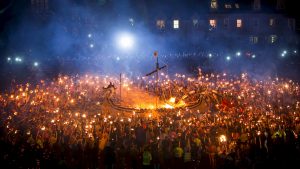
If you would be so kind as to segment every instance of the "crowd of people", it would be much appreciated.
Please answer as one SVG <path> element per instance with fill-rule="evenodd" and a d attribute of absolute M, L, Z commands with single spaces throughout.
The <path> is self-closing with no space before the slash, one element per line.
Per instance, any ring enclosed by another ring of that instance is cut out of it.
<path fill-rule="evenodd" d="M 145 95 L 150 93 L 159 94 L 160 101 L 172 97 L 177 98 L 172 102 L 167 103 L 171 105 L 157 112 L 155 108 L 150 108 L 146 111 L 123 112 L 116 110 L 107 102 L 106 95 L 103 88 L 112 82 L 118 85 L 118 78 L 106 76 L 60 76 L 54 81 L 43 81 L 34 86 L 30 84 L 18 85 L 9 91 L 0 95 L 0 164 L 6 168 L 104 168 L 125 169 L 152 168 L 156 169 L 209 168 L 299 168 L 300 150 L 299 136 L 300 132 L 299 105 L 300 93 L 299 84 L 292 81 L 276 78 L 268 78 L 261 80 L 251 78 L 245 73 L 238 77 L 231 77 L 226 74 L 210 74 L 204 75 L 200 72 L 198 77 L 189 77 L 177 74 L 172 78 L 163 74 L 158 83 L 150 77 L 137 78 L 133 80 L 125 79 L 122 86 L 130 92 L 136 92 L 132 89 L 144 91 Z M 202 104 L 192 109 L 188 109 L 184 106 L 200 100 Z M 118 95 L 114 95 L 112 99 L 122 105 L 122 100 L 131 100 L 124 95 L 121 101 Z M 141 98 L 135 102 L 144 102 Z M 184 102 L 179 106 L 175 106 L 179 102 Z"/>

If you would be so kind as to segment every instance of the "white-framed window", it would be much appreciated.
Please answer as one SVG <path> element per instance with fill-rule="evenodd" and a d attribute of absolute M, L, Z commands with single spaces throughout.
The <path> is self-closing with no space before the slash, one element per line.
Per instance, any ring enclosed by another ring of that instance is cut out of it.
<path fill-rule="evenodd" d="M 193 21 L 193 26 L 197 26 L 199 22 L 198 19 L 193 19 L 192 23 Z"/>
<path fill-rule="evenodd" d="M 175 29 L 179 29 L 179 20 L 173 20 L 173 28 Z"/>
<path fill-rule="evenodd" d="M 258 42 L 258 37 L 256 36 L 250 36 L 249 39 L 251 44 L 257 44 Z"/>
<path fill-rule="evenodd" d="M 225 4 L 225 8 L 227 9 L 231 9 L 232 8 L 231 4 Z"/>
<path fill-rule="evenodd" d="M 274 18 L 270 18 L 269 21 L 269 26 L 273 27 L 275 24 L 275 19 Z"/>
<path fill-rule="evenodd" d="M 211 0 L 211 9 L 217 9 L 218 5 L 217 4 L 217 0 Z"/>
<path fill-rule="evenodd" d="M 242 19 L 237 19 L 236 23 L 236 27 L 239 28 L 243 27 L 242 26 Z"/>
<path fill-rule="evenodd" d="M 160 29 L 166 28 L 165 27 L 165 21 L 163 20 L 157 20 L 156 22 L 156 26 Z"/>
<path fill-rule="evenodd" d="M 216 19 L 211 19 L 210 18 L 209 23 L 211 27 L 216 27 L 217 26 L 217 22 Z"/>
<path fill-rule="evenodd" d="M 272 44 L 276 42 L 278 38 L 277 35 L 270 35 L 269 38 L 269 43 L 273 43 Z"/>

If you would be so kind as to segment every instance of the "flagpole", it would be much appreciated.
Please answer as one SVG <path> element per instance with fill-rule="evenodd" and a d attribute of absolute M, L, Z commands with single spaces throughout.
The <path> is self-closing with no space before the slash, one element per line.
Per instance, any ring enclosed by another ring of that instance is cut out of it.
<path fill-rule="evenodd" d="M 157 94 L 156 99 L 156 110 L 158 107 L 158 92 L 159 94 L 158 90 L 158 86 L 159 72 L 159 68 L 158 57 L 157 53 L 154 53 L 155 56 L 156 54 L 156 71 L 157 69 L 156 74 L 156 96 Z"/>
<path fill-rule="evenodd" d="M 120 104 L 122 100 L 122 73 L 120 73 Z"/>
<path fill-rule="evenodd" d="M 158 57 L 158 53 L 156 50 L 154 53 L 154 57 L 156 57 L 156 69 L 153 71 L 145 75 L 147 76 L 154 75 L 152 74 L 156 73 L 156 80 L 154 86 L 155 84 L 154 89 L 154 93 L 156 96 L 155 95 L 156 103 L 156 109 L 158 108 L 159 90 L 158 86 L 159 76 L 159 70 L 160 70 L 166 67 L 166 65 L 165 65 L 161 67 L 159 67 Z"/>

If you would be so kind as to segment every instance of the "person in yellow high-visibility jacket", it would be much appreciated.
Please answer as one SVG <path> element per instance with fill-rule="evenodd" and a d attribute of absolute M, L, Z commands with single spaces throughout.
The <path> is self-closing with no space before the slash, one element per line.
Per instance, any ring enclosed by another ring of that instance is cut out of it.
<path fill-rule="evenodd" d="M 151 166 L 152 156 L 150 152 L 148 147 L 146 147 L 143 153 L 143 159 L 142 163 L 143 165 L 143 169 L 150 169 Z"/>
<path fill-rule="evenodd" d="M 182 168 L 183 158 L 183 154 L 184 152 L 182 148 L 181 147 L 180 143 L 179 141 L 178 146 L 177 145 L 174 149 L 174 162 L 173 166 L 174 164 L 173 168 L 176 169 L 180 169 Z"/>

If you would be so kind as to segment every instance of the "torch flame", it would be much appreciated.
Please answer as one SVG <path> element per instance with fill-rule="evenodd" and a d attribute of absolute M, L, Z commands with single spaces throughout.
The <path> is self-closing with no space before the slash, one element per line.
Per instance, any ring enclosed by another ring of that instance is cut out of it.
<path fill-rule="evenodd" d="M 221 135 L 219 138 L 220 142 L 226 142 L 226 136 L 225 135 Z"/>
<path fill-rule="evenodd" d="M 175 97 L 171 97 L 169 100 L 170 103 L 175 103 L 176 98 Z"/>
<path fill-rule="evenodd" d="M 169 109 L 173 109 L 174 107 L 168 104 L 166 104 L 165 103 L 164 108 Z"/>

